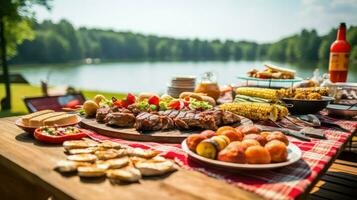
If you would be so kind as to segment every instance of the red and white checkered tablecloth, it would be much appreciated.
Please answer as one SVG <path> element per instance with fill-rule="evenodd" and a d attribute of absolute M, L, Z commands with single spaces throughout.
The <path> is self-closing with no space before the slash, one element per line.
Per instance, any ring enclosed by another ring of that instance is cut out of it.
<path fill-rule="evenodd" d="M 311 184 L 327 163 L 329 163 L 334 156 L 355 130 L 357 126 L 357 121 L 337 120 L 333 120 L 351 132 L 350 133 L 342 132 L 330 129 L 326 129 L 324 132 L 327 139 L 322 140 L 313 138 L 311 142 L 305 142 L 289 137 L 290 141 L 297 145 L 302 151 L 302 159 L 292 165 L 277 169 L 269 170 L 235 172 L 233 173 L 206 166 L 191 160 L 183 151 L 180 144 L 166 144 L 150 142 L 145 142 L 129 141 L 105 136 L 90 132 L 88 136 L 97 141 L 109 140 L 128 145 L 134 147 L 138 147 L 146 149 L 150 148 L 162 151 L 162 155 L 175 160 L 182 165 L 183 168 L 199 171 L 209 176 L 226 181 L 228 183 L 255 193 L 267 199 L 294 199 L 303 193 L 306 189 Z"/>

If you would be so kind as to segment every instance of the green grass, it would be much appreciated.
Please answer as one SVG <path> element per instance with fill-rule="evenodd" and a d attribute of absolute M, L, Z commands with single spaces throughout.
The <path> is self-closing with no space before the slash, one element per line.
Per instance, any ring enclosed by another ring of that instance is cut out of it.
<path fill-rule="evenodd" d="M 11 84 L 12 100 L 12 107 L 11 111 L 1 112 L 0 113 L 0 117 L 19 115 L 24 114 L 28 112 L 23 100 L 24 97 L 31 97 L 40 96 L 42 95 L 41 88 L 37 86 L 33 86 L 28 84 Z M 119 93 L 115 93 L 96 91 L 82 91 L 82 92 L 87 99 L 91 99 L 92 98 L 97 94 L 102 94 L 108 98 L 110 98 L 113 96 L 118 97 L 116 98 L 121 98 L 125 96 L 125 94 Z M 5 95 L 5 89 L 3 84 L 0 84 L 0 99 L 1 99 L 6 96 Z"/>

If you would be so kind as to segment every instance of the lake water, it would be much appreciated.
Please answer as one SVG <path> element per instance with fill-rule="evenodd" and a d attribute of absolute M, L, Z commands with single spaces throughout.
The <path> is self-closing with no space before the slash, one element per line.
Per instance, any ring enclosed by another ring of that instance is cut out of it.
<path fill-rule="evenodd" d="M 268 61 L 231 61 L 225 62 L 216 61 L 212 62 L 127 62 L 73 65 L 50 65 L 28 66 L 11 66 L 11 73 L 21 73 L 32 85 L 39 85 L 41 80 L 46 80 L 47 76 L 50 85 L 69 85 L 81 89 L 115 92 L 139 92 L 144 91 L 161 92 L 165 92 L 171 77 L 182 75 L 191 75 L 199 77 L 203 73 L 207 71 L 214 71 L 217 75 L 219 84 L 224 85 L 238 82 L 237 76 L 243 75 L 252 68 L 263 69 L 263 64 Z M 284 63 L 268 62 L 276 65 L 297 70 L 297 76 L 304 78 L 311 77 L 313 71 L 317 65 L 313 64 L 296 65 Z M 357 71 L 349 72 L 349 81 L 357 81 Z M 327 66 L 320 65 L 320 69 L 323 73 L 327 71 Z"/>

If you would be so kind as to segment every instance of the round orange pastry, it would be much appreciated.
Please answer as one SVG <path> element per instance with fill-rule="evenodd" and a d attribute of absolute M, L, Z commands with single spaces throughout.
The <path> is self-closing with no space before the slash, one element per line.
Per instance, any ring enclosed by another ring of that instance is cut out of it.
<path fill-rule="evenodd" d="M 244 146 L 248 148 L 248 147 L 253 146 L 261 146 L 261 145 L 257 140 L 251 139 L 245 139 L 247 140 L 243 140 L 242 143 Z"/>
<path fill-rule="evenodd" d="M 288 139 L 285 135 L 285 134 L 279 131 L 275 131 L 273 132 L 266 137 L 266 139 L 268 142 L 274 140 L 278 140 L 283 142 L 287 145 L 289 144 L 289 140 Z"/>
<path fill-rule="evenodd" d="M 244 127 L 245 126 L 239 126 L 234 129 L 238 132 L 241 132 Z"/>
<path fill-rule="evenodd" d="M 260 135 L 264 137 L 265 139 L 269 134 L 270 136 L 271 132 L 263 131 L 264 132 L 260 132 Z"/>
<path fill-rule="evenodd" d="M 215 131 L 211 130 L 205 130 L 201 132 L 201 135 L 203 135 L 207 137 L 208 138 L 210 138 L 217 135 Z"/>
<path fill-rule="evenodd" d="M 286 146 L 285 143 L 282 142 L 278 140 L 272 140 L 265 145 L 265 149 L 269 152 L 271 159 L 272 162 L 283 162 L 287 160 L 288 155 L 288 151 Z"/>
<path fill-rule="evenodd" d="M 222 134 L 219 135 L 224 135 L 228 137 L 230 140 L 231 141 L 242 141 L 243 137 L 244 136 L 240 133 L 235 131 L 230 130 L 226 130 L 220 133 Z"/>
<path fill-rule="evenodd" d="M 252 125 L 248 125 L 250 126 L 244 126 L 241 130 L 241 131 L 244 135 L 251 134 L 258 134 L 260 133 L 260 129 Z"/>
<path fill-rule="evenodd" d="M 193 134 L 189 136 L 188 136 L 186 140 L 186 143 L 189 149 L 194 152 L 196 151 L 196 148 L 199 143 L 204 140 L 208 138 L 207 137 L 201 134 Z"/>
<path fill-rule="evenodd" d="M 244 136 L 243 140 L 250 139 L 256 140 L 261 144 L 259 145 L 264 146 L 267 142 L 267 141 L 264 137 L 259 134 L 249 134 Z"/>
<path fill-rule="evenodd" d="M 264 147 L 260 146 L 251 146 L 246 149 L 245 154 L 246 159 L 247 163 L 252 164 L 267 164 L 271 162 L 271 158 L 269 152 Z"/>
<path fill-rule="evenodd" d="M 221 161 L 237 163 L 246 163 L 245 155 L 245 151 L 246 147 L 240 142 L 239 141 L 236 141 L 232 142 L 225 148 L 221 151 L 219 153 L 217 159 Z"/>
<path fill-rule="evenodd" d="M 216 132 L 219 136 L 223 131 L 230 130 L 236 132 L 236 129 L 230 126 L 223 126 L 219 128 L 218 128 Z"/>

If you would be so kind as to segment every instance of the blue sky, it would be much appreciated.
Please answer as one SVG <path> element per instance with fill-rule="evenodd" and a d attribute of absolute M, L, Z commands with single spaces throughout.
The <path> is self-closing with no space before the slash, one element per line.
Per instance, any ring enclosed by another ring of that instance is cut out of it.
<path fill-rule="evenodd" d="M 63 18 L 68 20 L 77 27 L 83 26 L 117 30 L 118 31 L 131 31 L 140 33 L 183 38 L 220 39 L 249 40 L 264 42 L 274 41 L 298 32 L 304 28 L 317 30 L 319 34 L 325 34 L 333 27 L 337 27 L 342 20 L 349 25 L 357 25 L 357 0 L 53 0 L 51 12 L 39 7 L 34 8 L 39 21 L 50 19 L 57 21 Z"/>

